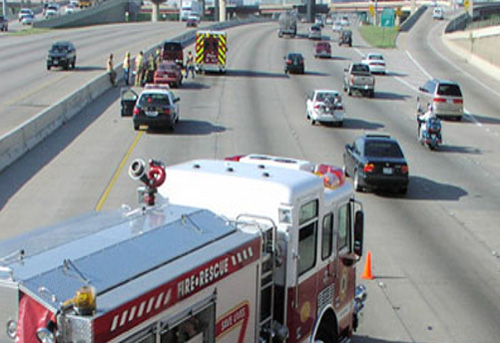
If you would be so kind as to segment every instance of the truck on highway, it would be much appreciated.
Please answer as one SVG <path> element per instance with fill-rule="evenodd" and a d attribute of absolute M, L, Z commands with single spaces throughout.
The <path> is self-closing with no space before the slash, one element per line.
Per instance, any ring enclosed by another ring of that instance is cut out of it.
<path fill-rule="evenodd" d="M 226 32 L 222 31 L 208 30 L 200 30 L 196 32 L 195 57 L 196 70 L 199 72 L 214 72 L 225 73 L 226 69 L 227 36 Z"/>
<path fill-rule="evenodd" d="M 251 155 L 225 160 L 197 160 L 166 168 L 161 162 L 149 160 L 149 168 L 142 160 L 134 160 L 128 174 L 144 185 L 138 189 L 142 205 L 137 209 L 124 206 L 118 211 L 99 213 L 33 232 L 0 243 L 0 304 L 1 343 L 71 343 L 75 342 L 98 343 L 176 343 L 180 342 L 255 343 L 342 342 L 349 339 L 357 325 L 357 318 L 366 297 L 366 289 L 356 285 L 356 263 L 362 254 L 363 214 L 360 203 L 354 199 L 352 186 L 344 180 L 342 169 L 331 166 L 284 158 Z"/>
<path fill-rule="evenodd" d="M 284 11 L 279 17 L 279 24 L 278 35 L 281 39 L 284 35 L 288 35 L 292 37 L 295 37 L 297 33 L 297 16 L 295 12 L 293 11 Z"/>
<path fill-rule="evenodd" d="M 359 92 L 363 95 L 373 98 L 375 91 L 375 78 L 371 73 L 368 65 L 361 63 L 351 63 L 348 68 L 344 69 L 343 89 L 351 96 L 353 90 Z"/>
<path fill-rule="evenodd" d="M 181 2 L 180 15 L 180 20 L 183 21 L 187 21 L 190 17 L 192 18 L 196 17 L 200 19 L 202 18 L 203 14 L 203 6 L 201 1 L 193 0 L 182 0 Z"/>

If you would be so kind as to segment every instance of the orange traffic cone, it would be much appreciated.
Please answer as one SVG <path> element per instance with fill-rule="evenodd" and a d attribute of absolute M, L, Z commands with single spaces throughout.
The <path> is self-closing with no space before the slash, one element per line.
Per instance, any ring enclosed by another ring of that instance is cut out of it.
<path fill-rule="evenodd" d="M 368 251 L 367 254 L 365 265 L 364 273 L 361 276 L 362 279 L 371 280 L 372 280 L 375 278 L 372 273 L 371 262 L 371 251 Z"/>

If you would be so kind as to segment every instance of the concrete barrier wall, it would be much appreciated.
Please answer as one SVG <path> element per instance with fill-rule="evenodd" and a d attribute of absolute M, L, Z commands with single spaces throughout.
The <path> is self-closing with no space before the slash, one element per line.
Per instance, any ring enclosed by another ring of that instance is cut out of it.
<path fill-rule="evenodd" d="M 463 31 L 446 34 L 443 36 L 443 40 L 451 49 L 464 58 L 470 63 L 481 69 L 488 74 L 496 76 L 500 81 L 500 54 L 498 48 L 500 45 L 500 27 L 492 27 L 470 31 Z"/>
<path fill-rule="evenodd" d="M 68 121 L 90 103 L 98 98 L 111 87 L 109 76 L 105 73 L 95 78 L 60 101 L 40 113 L 25 123 L 0 137 L 0 172 L 42 141 L 56 130 L 64 123 Z M 246 19 L 215 24 L 203 29 L 221 30 L 240 25 L 253 23 L 262 21 L 259 19 Z M 192 30 L 182 35 L 172 38 L 172 40 L 178 40 L 185 46 L 194 42 L 196 30 Z M 123 69 L 121 64 L 114 69 L 117 73 L 117 80 L 123 79 Z M 151 52 L 162 43 L 160 41 L 158 44 L 148 48 L 145 52 L 147 54 Z"/>
<path fill-rule="evenodd" d="M 400 25 L 400 31 L 404 32 L 408 32 L 418 20 L 421 16 L 427 9 L 427 6 L 423 5 L 409 17 Z"/>

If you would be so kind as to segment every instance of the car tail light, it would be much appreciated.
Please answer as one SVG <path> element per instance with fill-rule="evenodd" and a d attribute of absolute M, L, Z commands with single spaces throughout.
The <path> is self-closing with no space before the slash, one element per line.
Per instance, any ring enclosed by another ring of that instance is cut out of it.
<path fill-rule="evenodd" d="M 315 102 L 314 107 L 316 109 L 318 109 L 322 106 L 320 104 L 316 103 Z"/>
<path fill-rule="evenodd" d="M 286 60 L 286 64 L 290 64 L 293 62 L 290 60 Z"/>
<path fill-rule="evenodd" d="M 165 108 L 164 111 L 165 116 L 166 115 L 170 115 L 171 113 L 171 109 L 169 108 Z"/>
<path fill-rule="evenodd" d="M 433 102 L 442 103 L 446 102 L 446 99 L 444 98 L 435 98 L 434 97 Z"/>
<path fill-rule="evenodd" d="M 303 65 L 305 63 L 303 62 L 305 61 L 301 60 L 300 59 L 299 64 Z"/>
<path fill-rule="evenodd" d="M 336 108 L 338 110 L 343 110 L 343 108 L 344 110 L 343 105 L 337 105 Z"/>
<path fill-rule="evenodd" d="M 369 173 L 373 172 L 375 169 L 375 165 L 372 163 L 366 163 L 363 168 L 364 172 Z"/>
<path fill-rule="evenodd" d="M 353 83 L 354 83 L 354 75 L 350 75 L 350 82 Z"/>
<path fill-rule="evenodd" d="M 463 99 L 454 99 L 453 102 L 455 104 L 463 104 Z"/>
<path fill-rule="evenodd" d="M 139 108 L 135 107 L 134 107 L 133 111 L 133 115 L 139 115 Z"/>
<path fill-rule="evenodd" d="M 403 165 L 401 168 L 402 173 L 404 174 L 408 174 L 409 172 L 409 167 L 407 165 Z"/>

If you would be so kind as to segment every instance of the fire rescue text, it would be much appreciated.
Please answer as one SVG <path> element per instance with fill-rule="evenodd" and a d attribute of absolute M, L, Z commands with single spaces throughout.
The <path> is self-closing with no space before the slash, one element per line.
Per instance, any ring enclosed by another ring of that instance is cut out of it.
<path fill-rule="evenodd" d="M 229 258 L 225 258 L 222 260 L 218 261 L 211 265 L 199 271 L 197 274 L 193 274 L 180 281 L 177 286 L 178 292 L 178 298 L 182 298 L 189 295 L 196 290 L 206 285 L 211 283 L 220 278 L 228 273 L 229 269 Z"/>

